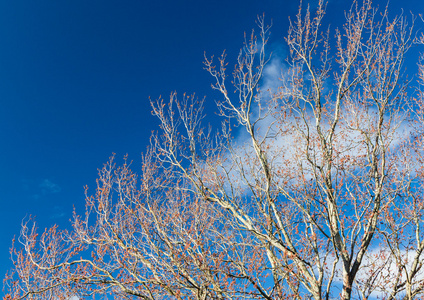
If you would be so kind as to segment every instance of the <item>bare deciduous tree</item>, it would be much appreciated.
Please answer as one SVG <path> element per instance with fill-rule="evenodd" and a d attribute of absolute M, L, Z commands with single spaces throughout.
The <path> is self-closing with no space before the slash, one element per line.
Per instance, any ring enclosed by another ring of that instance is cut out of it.
<path fill-rule="evenodd" d="M 403 72 L 405 54 L 414 43 L 413 22 L 402 16 L 390 19 L 386 8 L 380 12 L 367 0 L 362 3 L 355 2 L 345 14 L 346 22 L 335 34 L 323 27 L 325 5 L 322 0 L 314 13 L 300 10 L 290 25 L 286 41 L 290 54 L 282 71 L 278 87 L 265 87 L 264 78 L 271 57 L 265 51 L 269 32 L 263 18 L 258 18 L 259 36 L 251 35 L 240 52 L 229 87 L 225 54 L 218 58 L 218 64 L 206 57 L 205 68 L 214 78 L 213 88 L 222 94 L 223 100 L 217 105 L 223 121 L 220 133 L 213 134 L 202 127 L 203 102 L 190 95 L 178 100 L 176 94 L 172 94 L 169 101 L 159 100 L 152 103 L 153 112 L 161 122 L 159 133 L 152 135 L 151 148 L 144 157 L 140 176 L 132 173 L 127 162 L 116 168 L 113 158 L 100 170 L 96 195 L 86 197 L 87 207 L 85 217 L 75 214 L 72 231 L 59 231 L 55 226 L 40 235 L 28 222 L 24 223 L 18 245 L 11 250 L 15 268 L 5 279 L 6 299 L 66 299 L 101 294 L 114 295 L 119 298 L 170 299 L 367 299 L 376 295 L 386 299 L 413 299 L 424 295 L 423 251 L 424 247 L 423 216 L 424 153 L 423 148 L 424 100 L 418 84 L 417 91 L 410 91 L 411 82 Z M 422 64 L 417 82 L 424 83 Z M 234 125 L 241 131 L 236 138 L 231 131 Z"/>

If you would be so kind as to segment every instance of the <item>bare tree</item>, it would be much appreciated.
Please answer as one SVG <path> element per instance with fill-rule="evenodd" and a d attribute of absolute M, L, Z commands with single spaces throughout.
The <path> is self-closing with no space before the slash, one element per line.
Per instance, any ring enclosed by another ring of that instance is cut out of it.
<path fill-rule="evenodd" d="M 355 2 L 345 14 L 346 22 L 335 34 L 323 27 L 326 6 L 322 0 L 314 13 L 301 10 L 291 23 L 286 40 L 290 52 L 277 88 L 264 86 L 264 78 L 268 62 L 273 59 L 265 51 L 269 33 L 262 17 L 258 19 L 259 35 L 252 34 L 240 52 L 229 87 L 227 81 L 227 62 L 223 53 L 216 66 L 212 58 L 205 57 L 205 68 L 214 78 L 213 88 L 222 94 L 223 100 L 217 105 L 223 121 L 221 130 L 214 134 L 202 127 L 203 101 L 184 95 L 181 100 L 173 93 L 169 100 L 152 102 L 153 112 L 160 120 L 160 131 L 152 136 L 151 148 L 144 157 L 141 175 L 132 174 L 126 161 L 120 168 L 114 165 L 113 159 L 100 170 L 96 194 L 88 197 L 85 217 L 75 215 L 72 232 L 59 231 L 55 226 L 38 236 L 35 228 L 24 222 L 18 245 L 11 251 L 16 269 L 6 277 L 7 299 L 66 299 L 101 294 L 114 295 L 119 298 L 171 299 L 366 299 L 376 295 L 386 299 L 413 299 L 424 295 L 423 249 L 424 178 L 423 135 L 424 113 L 423 94 L 418 88 L 416 97 L 408 96 L 410 81 L 403 72 L 405 55 L 414 42 L 413 22 L 402 16 L 389 18 L 387 8 L 379 11 L 366 0 L 362 3 Z M 232 126 L 238 126 L 238 137 L 232 136 Z M 423 81 L 423 68 L 421 64 L 419 80 Z"/>

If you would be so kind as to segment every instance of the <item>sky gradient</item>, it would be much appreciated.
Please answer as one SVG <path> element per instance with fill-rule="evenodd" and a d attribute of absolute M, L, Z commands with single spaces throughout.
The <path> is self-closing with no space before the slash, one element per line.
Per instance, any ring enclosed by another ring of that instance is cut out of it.
<path fill-rule="evenodd" d="M 151 114 L 149 98 L 156 99 L 161 95 L 166 99 L 172 91 L 206 97 L 206 122 L 215 122 L 215 102 L 220 96 L 209 87 L 213 80 L 203 68 L 204 51 L 209 56 L 220 55 L 225 48 L 231 68 L 243 42 L 243 34 L 255 27 L 256 16 L 264 13 L 267 21 L 272 23 L 270 49 L 284 61 L 286 53 L 283 38 L 288 28 L 288 17 L 296 14 L 298 5 L 297 1 L 275 0 L 225 0 L 207 1 L 194 0 L 170 1 L 154 0 L 27 1 L 0 1 L 0 129 L 0 199 L 2 206 L 0 213 L 0 274 L 4 274 L 11 266 L 8 252 L 14 235 L 18 236 L 22 219 L 31 215 L 35 216 L 40 228 L 57 224 L 63 228 L 68 226 L 74 206 L 78 213 L 83 213 L 85 184 L 94 192 L 98 168 L 114 153 L 120 158 L 127 154 L 133 162 L 134 172 L 139 170 L 141 153 L 147 148 L 152 130 L 157 130 L 158 122 Z M 412 12 L 417 15 L 424 12 L 423 2 L 416 0 L 393 0 L 390 4 L 391 15 Z M 326 22 L 334 28 L 340 25 L 348 1 L 332 0 L 329 4 Z M 413 73 L 417 67 L 412 63 L 407 69 Z M 417 27 L 422 27 L 422 22 L 417 20 Z"/>

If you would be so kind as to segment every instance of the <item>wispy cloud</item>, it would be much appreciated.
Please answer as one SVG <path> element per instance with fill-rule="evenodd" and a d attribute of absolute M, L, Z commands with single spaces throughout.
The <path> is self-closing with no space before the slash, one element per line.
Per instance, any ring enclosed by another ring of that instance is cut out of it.
<path fill-rule="evenodd" d="M 63 212 L 63 207 L 61 206 L 55 206 L 54 209 L 54 214 L 53 212 L 50 216 L 50 219 L 58 219 L 64 217 L 65 215 L 64 210 Z"/>
<path fill-rule="evenodd" d="M 47 195 L 54 194 L 61 192 L 61 187 L 50 179 L 46 178 L 45 178 L 41 180 L 33 180 L 23 179 L 22 182 L 22 190 L 26 191 L 26 193 L 29 193 L 30 197 L 34 200 L 38 200 Z"/>
<path fill-rule="evenodd" d="M 48 179 L 43 179 L 41 183 L 40 182 L 39 187 L 41 190 L 43 195 L 57 193 L 61 191 L 61 187 L 57 184 Z"/>

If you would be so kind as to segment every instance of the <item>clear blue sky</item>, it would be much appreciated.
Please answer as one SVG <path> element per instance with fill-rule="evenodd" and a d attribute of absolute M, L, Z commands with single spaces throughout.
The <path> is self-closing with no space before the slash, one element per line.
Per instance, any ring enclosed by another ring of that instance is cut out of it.
<path fill-rule="evenodd" d="M 200 97 L 206 96 L 208 121 L 213 121 L 215 100 L 220 96 L 210 89 L 211 79 L 202 66 L 204 50 L 209 55 L 220 55 L 226 48 L 231 65 L 243 41 L 243 33 L 254 27 L 256 16 L 265 12 L 267 20 L 273 20 L 270 48 L 281 55 L 285 52 L 283 38 L 288 26 L 288 17 L 297 14 L 298 1 L 278 0 L 120 0 L 65 0 L 61 1 L 43 0 L 32 0 L 0 1 L 0 194 L 0 275 L 10 268 L 8 248 L 14 235 L 19 235 L 21 219 L 34 214 L 41 228 L 55 224 L 66 227 L 74 206 L 82 214 L 84 205 L 84 184 L 94 190 L 97 171 L 114 151 L 119 159 L 127 153 L 134 162 L 133 169 L 138 170 L 141 153 L 147 148 L 151 131 L 157 129 L 157 120 L 152 116 L 148 98 L 167 97 L 171 91 L 195 93 Z M 416 14 L 424 12 L 421 0 L 392 0 L 391 15 L 400 13 L 401 7 Z M 332 0 L 329 4 L 327 21 L 337 26 L 348 1 Z M 375 1 L 384 6 L 387 1 Z"/>

